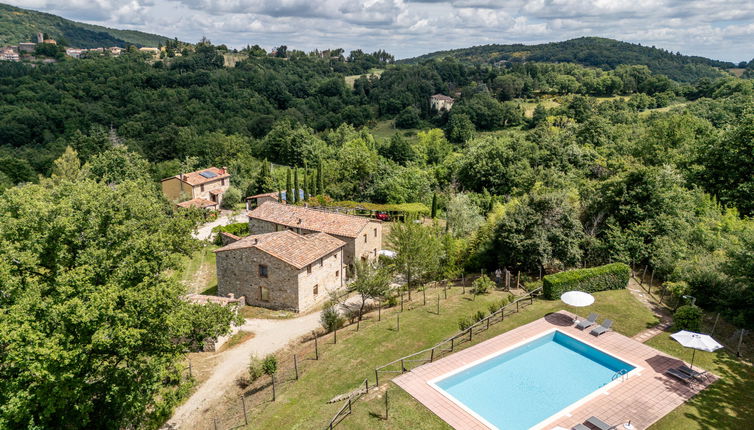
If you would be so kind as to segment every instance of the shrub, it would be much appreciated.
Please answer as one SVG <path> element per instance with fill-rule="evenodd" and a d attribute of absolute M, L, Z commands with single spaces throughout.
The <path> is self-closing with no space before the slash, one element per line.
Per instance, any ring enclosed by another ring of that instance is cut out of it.
<path fill-rule="evenodd" d="M 242 198 L 241 191 L 234 187 L 229 187 L 223 194 L 223 198 L 221 203 L 221 207 L 225 209 L 231 209 L 237 204 L 241 202 Z"/>
<path fill-rule="evenodd" d="M 685 305 L 679 307 L 674 314 L 674 327 L 680 330 L 688 330 L 698 332 L 701 327 L 702 317 L 703 315 L 700 307 L 689 305 Z"/>
<path fill-rule="evenodd" d="M 483 274 L 480 277 L 473 281 L 470 291 L 474 296 L 479 295 L 486 294 L 490 289 L 494 287 L 494 282 L 490 278 Z"/>
<path fill-rule="evenodd" d="M 474 322 L 478 322 L 484 319 L 486 316 L 487 315 L 485 311 L 481 310 L 479 310 L 473 315 Z"/>
<path fill-rule="evenodd" d="M 320 321 L 323 328 L 328 332 L 330 332 L 342 327 L 345 320 L 338 312 L 334 303 L 331 302 L 324 308 L 321 314 Z"/>
<path fill-rule="evenodd" d="M 490 314 L 492 314 L 496 312 L 500 309 L 504 307 L 508 302 L 507 298 L 503 298 L 495 302 L 489 304 L 488 309 Z"/>
<path fill-rule="evenodd" d="M 473 323 L 468 317 L 463 317 L 458 319 L 458 326 L 460 331 L 463 331 L 469 328 Z"/>
<path fill-rule="evenodd" d="M 563 293 L 567 291 L 576 290 L 582 291 L 590 293 L 608 290 L 614 290 L 626 288 L 630 275 L 630 268 L 626 265 L 622 263 L 615 263 L 592 268 L 571 270 L 543 277 L 543 293 L 545 298 L 550 300 L 557 299 Z"/>
<path fill-rule="evenodd" d="M 249 383 L 253 383 L 255 381 L 264 374 L 262 366 L 262 360 L 252 354 L 251 359 L 249 366 Z"/>
<path fill-rule="evenodd" d="M 383 304 L 386 307 L 393 307 L 397 305 L 398 303 L 398 296 L 395 294 L 391 294 L 384 299 Z"/>
<path fill-rule="evenodd" d="M 266 356 L 262 362 L 261 367 L 263 373 L 267 375 L 272 375 L 276 373 L 278 368 L 278 363 L 276 357 L 271 354 Z"/>

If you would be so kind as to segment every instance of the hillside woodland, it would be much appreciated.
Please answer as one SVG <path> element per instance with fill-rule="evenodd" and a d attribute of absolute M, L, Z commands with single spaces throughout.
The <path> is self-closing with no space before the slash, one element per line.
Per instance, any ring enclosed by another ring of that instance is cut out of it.
<path fill-rule="evenodd" d="M 712 61 L 688 63 L 712 72 L 693 77 L 683 66 L 663 74 L 651 66 L 633 64 L 585 65 L 565 60 L 470 64 L 452 57 L 397 65 L 386 52 L 298 51 L 278 48 L 274 57 L 250 46 L 235 67 L 225 67 L 222 52 L 206 40 L 187 56 L 154 60 L 132 51 L 115 58 L 91 58 L 34 67 L 20 63 L 0 63 L 0 244 L 0 381 L 0 428 L 75 427 L 105 420 L 115 427 L 151 427 L 162 421 L 180 394 L 180 358 L 201 336 L 226 331 L 230 317 L 217 309 L 200 318 L 177 298 L 183 290 L 168 274 L 178 267 L 178 256 L 192 251 L 188 233 L 198 219 L 193 212 L 179 212 L 158 193 L 158 179 L 210 165 L 229 167 L 236 196 L 290 188 L 290 176 L 318 200 L 348 200 L 387 203 L 421 202 L 432 207 L 438 223 L 415 236 L 425 238 L 438 263 L 415 275 L 421 282 L 466 271 L 506 267 L 530 277 L 570 268 L 617 262 L 646 266 L 679 297 L 690 293 L 705 310 L 718 311 L 737 326 L 754 326 L 754 120 L 753 81 L 726 75 Z M 437 92 L 456 98 L 451 112 L 431 110 L 428 98 Z"/>
<path fill-rule="evenodd" d="M 83 48 L 111 47 L 113 46 L 126 47 L 133 45 L 138 47 L 145 46 L 155 47 L 165 42 L 166 37 L 132 30 L 121 30 L 72 21 L 58 16 L 41 12 L 19 8 L 0 3 L 0 46 L 9 45 L 15 45 L 21 42 L 36 41 L 36 34 L 41 31 L 52 38 L 62 42 L 68 46 Z"/>

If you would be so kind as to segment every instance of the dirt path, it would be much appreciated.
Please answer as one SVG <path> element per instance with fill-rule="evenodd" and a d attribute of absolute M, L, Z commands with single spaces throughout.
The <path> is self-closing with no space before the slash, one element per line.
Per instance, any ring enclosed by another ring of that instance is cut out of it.
<path fill-rule="evenodd" d="M 649 328 L 635 335 L 633 339 L 643 343 L 665 330 L 672 324 L 672 315 L 669 310 L 662 305 L 638 283 L 636 279 L 632 277 L 629 282 L 628 288 L 630 292 L 658 318 L 660 323 L 654 327 Z"/>
<path fill-rule="evenodd" d="M 218 218 L 211 222 L 206 223 L 198 227 L 196 231 L 192 234 L 194 238 L 202 240 L 209 240 L 212 236 L 212 228 L 221 225 L 225 225 L 233 223 L 244 222 L 248 221 L 248 218 L 244 211 L 232 217 L 232 211 L 222 211 Z"/>
<path fill-rule="evenodd" d="M 320 327 L 320 312 L 315 312 L 293 319 L 247 319 L 241 330 L 253 332 L 255 337 L 246 342 L 219 354 L 216 366 L 212 371 L 212 375 L 201 385 L 187 401 L 176 409 L 173 416 L 164 427 L 175 429 L 192 429 L 194 423 L 202 422 L 201 417 L 212 409 L 234 385 L 238 377 L 244 375 L 248 370 L 251 355 L 254 354 L 259 357 L 281 350 L 291 342 L 310 333 Z M 358 298 L 349 299 L 348 304 L 353 304 Z"/>

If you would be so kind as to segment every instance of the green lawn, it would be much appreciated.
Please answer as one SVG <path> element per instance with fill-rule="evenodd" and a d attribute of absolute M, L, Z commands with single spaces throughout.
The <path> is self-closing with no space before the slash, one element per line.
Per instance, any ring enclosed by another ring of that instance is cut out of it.
<path fill-rule="evenodd" d="M 721 379 L 653 425 L 651 430 L 678 430 L 749 429 L 754 428 L 754 370 L 750 364 L 741 360 L 724 350 L 715 353 L 697 352 L 695 358 L 695 364 L 718 375 Z M 691 351 L 669 337 L 672 329 L 668 333 L 663 333 L 648 341 L 647 344 L 676 357 L 689 361 L 691 357 Z"/>
<path fill-rule="evenodd" d="M 495 293 L 472 300 L 455 289 L 447 300 L 441 301 L 440 315 L 435 314 L 435 292 L 428 294 L 428 306 L 402 312 L 400 331 L 395 330 L 396 320 L 395 309 L 383 313 L 383 321 L 375 322 L 376 316 L 372 313 L 357 334 L 352 326 L 341 330 L 337 346 L 328 341 L 320 361 L 308 361 L 299 381 L 290 383 L 278 392 L 278 401 L 265 403 L 252 412 L 254 428 L 322 428 L 343 404 L 326 404 L 331 397 L 353 390 L 366 377 L 374 384 L 374 368 L 405 355 L 428 347 L 458 332 L 458 317 L 469 316 L 478 310 L 487 310 L 488 304 L 502 297 L 500 293 Z M 597 293 L 595 304 L 587 308 L 570 309 L 558 301 L 539 301 L 475 337 L 476 343 L 542 317 L 551 312 L 564 309 L 585 315 L 592 311 L 615 320 L 615 331 L 631 336 L 657 322 L 652 314 L 626 290 Z M 346 419 L 340 428 L 357 429 L 427 429 L 448 428 L 442 421 L 407 394 L 392 384 L 389 385 L 390 419 L 386 421 L 381 418 L 384 411 L 384 399 L 381 392 L 372 392 L 354 405 L 353 414 Z M 417 294 L 413 300 L 421 305 L 421 295 Z M 383 375 L 380 381 L 385 381 L 388 377 Z"/>

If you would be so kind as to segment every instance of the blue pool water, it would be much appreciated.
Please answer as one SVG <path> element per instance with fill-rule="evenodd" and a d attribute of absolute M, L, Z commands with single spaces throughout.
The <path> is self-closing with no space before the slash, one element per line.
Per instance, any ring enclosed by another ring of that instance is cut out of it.
<path fill-rule="evenodd" d="M 522 430 L 532 427 L 612 381 L 613 375 L 622 370 L 628 372 L 635 367 L 558 331 L 546 335 L 434 383 L 441 389 L 491 424 L 502 430 Z"/>

